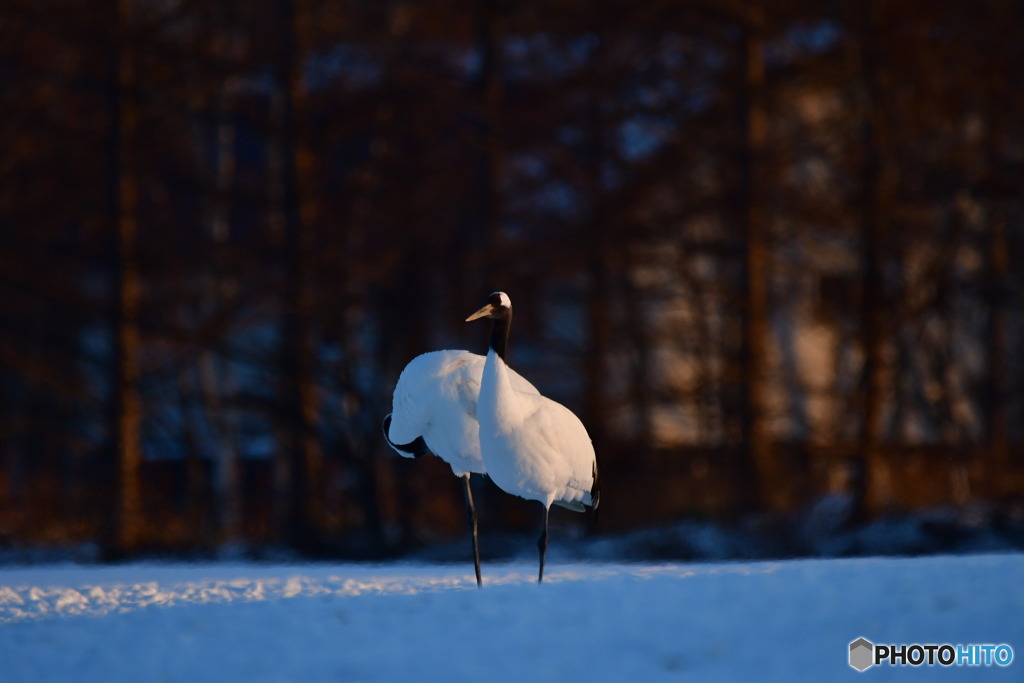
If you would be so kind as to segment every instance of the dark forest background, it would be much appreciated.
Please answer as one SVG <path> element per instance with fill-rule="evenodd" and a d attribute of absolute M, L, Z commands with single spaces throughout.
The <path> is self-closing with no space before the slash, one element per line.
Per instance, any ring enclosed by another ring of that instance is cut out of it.
<path fill-rule="evenodd" d="M 1013 0 L 868 0 L 392 1 L 6 0 L 0 10 L 0 547 L 91 548 L 104 559 L 151 553 L 283 549 L 305 556 L 381 557 L 465 539 L 460 483 L 438 459 L 401 460 L 385 446 L 379 429 L 401 367 L 418 353 L 443 347 L 485 351 L 487 330 L 462 321 L 493 289 L 508 291 L 516 306 L 509 360 L 543 391 L 579 413 L 595 441 L 604 483 L 600 520 L 588 528 L 582 516 L 558 515 L 563 534 L 642 534 L 647 554 L 700 554 L 680 538 L 680 523 L 738 532 L 769 554 L 877 551 L 865 538 L 829 547 L 827 540 L 911 518 L 945 549 L 983 533 L 992 545 L 1024 546 L 1024 183 L 1024 4 Z M 536 529 L 540 511 L 480 480 L 482 540 Z M 897 552 L 928 551 L 919 532 Z"/>

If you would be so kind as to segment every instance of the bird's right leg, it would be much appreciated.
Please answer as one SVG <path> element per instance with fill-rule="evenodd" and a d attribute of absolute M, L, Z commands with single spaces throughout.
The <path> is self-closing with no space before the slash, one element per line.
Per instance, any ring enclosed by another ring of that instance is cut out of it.
<path fill-rule="evenodd" d="M 475 574 L 478 587 L 482 587 L 482 581 L 479 552 L 477 515 L 472 495 L 470 481 L 471 474 L 467 473 L 463 475 L 467 506 L 467 519 L 471 530 L 473 550 Z"/>
<path fill-rule="evenodd" d="M 550 507 L 546 506 L 544 514 L 544 526 L 540 538 L 538 539 L 539 559 L 539 566 L 538 583 L 542 583 L 545 564 L 546 551 L 548 543 L 548 523 Z"/>

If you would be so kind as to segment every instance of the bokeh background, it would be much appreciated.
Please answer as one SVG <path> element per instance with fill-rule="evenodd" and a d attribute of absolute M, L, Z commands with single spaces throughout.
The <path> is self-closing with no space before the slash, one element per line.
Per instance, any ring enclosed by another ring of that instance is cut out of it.
<path fill-rule="evenodd" d="M 1024 289 L 1024 4 L 1013 0 L 612 0 L 508 0 L 211 2 L 204 0 L 6 0 L 0 10 L 0 547 L 7 558 L 54 549 L 103 560 L 150 554 L 289 553 L 302 557 L 389 557 L 452 544 L 464 556 L 465 520 L 460 483 L 438 459 L 400 460 L 384 443 L 379 428 L 400 370 L 414 355 L 441 347 L 485 351 L 487 327 L 462 321 L 493 289 L 508 291 L 516 306 L 509 361 L 544 392 L 577 411 L 593 436 L 602 470 L 603 504 L 597 524 L 567 513 L 556 515 L 564 539 L 633 538 L 614 547 L 622 555 L 680 557 L 918 552 L 1024 546 Z M 540 510 L 477 481 L 485 555 L 499 555 L 501 535 L 536 534 Z"/>

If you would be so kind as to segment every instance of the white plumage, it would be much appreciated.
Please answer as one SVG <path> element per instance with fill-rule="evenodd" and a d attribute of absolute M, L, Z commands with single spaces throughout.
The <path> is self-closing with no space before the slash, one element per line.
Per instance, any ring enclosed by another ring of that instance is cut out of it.
<path fill-rule="evenodd" d="M 463 350 L 442 350 L 425 353 L 410 361 L 401 374 L 394 390 L 390 425 L 386 433 L 390 446 L 403 457 L 415 457 L 414 453 L 401 447 L 421 437 L 429 450 L 449 464 L 454 474 L 461 477 L 469 473 L 487 474 L 480 455 L 479 428 L 476 415 L 481 378 L 486 357 Z M 509 380 L 518 392 L 539 395 L 537 388 L 513 371 Z"/>
<path fill-rule="evenodd" d="M 386 440 L 395 451 L 404 457 L 418 457 L 429 452 L 435 454 L 450 465 L 454 474 L 464 480 L 468 517 L 473 540 L 474 564 L 478 585 L 483 585 L 480 570 L 476 515 L 469 482 L 471 473 L 486 474 L 480 451 L 479 427 L 476 415 L 481 378 L 485 362 L 484 356 L 461 350 L 442 350 L 422 354 L 409 362 L 401 374 L 393 394 L 392 412 L 385 418 L 383 427 Z M 509 381 L 520 393 L 539 395 L 537 389 L 515 372 L 509 374 Z"/>
<path fill-rule="evenodd" d="M 545 509 L 544 528 L 538 543 L 540 554 L 539 581 L 542 581 L 547 541 L 548 515 L 552 503 L 577 511 L 598 507 L 600 494 L 596 456 L 590 437 L 580 419 L 564 406 L 535 392 L 522 392 L 512 379 L 516 376 L 507 365 L 504 356 L 511 320 L 511 301 L 504 292 L 494 292 L 486 305 L 469 317 L 467 321 L 488 317 L 494 320 L 489 351 L 484 365 L 477 409 L 481 457 L 491 479 L 506 492 L 542 503 Z"/>

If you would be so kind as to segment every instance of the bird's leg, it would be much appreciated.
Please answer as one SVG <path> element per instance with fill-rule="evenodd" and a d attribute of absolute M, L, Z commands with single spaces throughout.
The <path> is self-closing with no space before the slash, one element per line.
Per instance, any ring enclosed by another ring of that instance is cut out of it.
<path fill-rule="evenodd" d="M 550 508 L 546 506 L 544 514 L 544 526 L 540 537 L 538 541 L 539 557 L 539 568 L 538 583 L 542 583 L 545 563 L 546 552 L 548 541 L 548 521 Z"/>
<path fill-rule="evenodd" d="M 471 530 L 473 550 L 475 574 L 478 587 L 482 587 L 482 581 L 478 541 L 478 534 L 477 515 L 471 491 L 470 482 L 471 473 L 465 473 L 463 477 L 465 485 L 465 490 L 467 506 L 467 519 Z"/>

